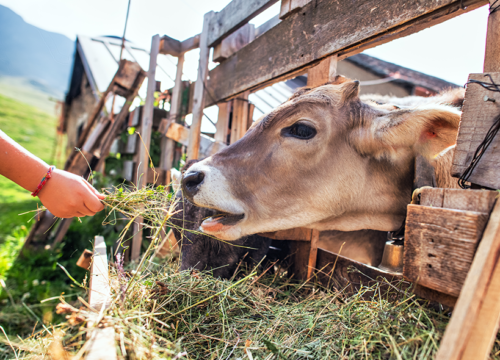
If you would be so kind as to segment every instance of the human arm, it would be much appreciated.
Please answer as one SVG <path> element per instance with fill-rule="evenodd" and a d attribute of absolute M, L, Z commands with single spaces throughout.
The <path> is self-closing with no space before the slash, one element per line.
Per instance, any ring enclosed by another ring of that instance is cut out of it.
<path fill-rule="evenodd" d="M 65 171 L 56 169 L 52 172 L 52 176 L 39 193 L 38 196 L 43 205 L 55 216 L 61 218 L 80 217 L 88 215 L 91 216 L 97 212 L 103 210 L 104 207 L 100 201 L 104 196 L 95 189 L 86 181 L 83 178 Z M 49 168 L 49 165 L 22 147 L 0 130 L 0 174 L 11 180 L 30 192 L 35 191 L 42 178 L 46 175 Z"/>

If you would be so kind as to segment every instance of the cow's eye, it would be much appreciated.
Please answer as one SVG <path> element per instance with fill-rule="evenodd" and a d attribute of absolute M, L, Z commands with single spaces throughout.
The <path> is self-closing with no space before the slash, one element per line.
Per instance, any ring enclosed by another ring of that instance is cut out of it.
<path fill-rule="evenodd" d="M 303 123 L 297 123 L 293 125 L 282 130 L 282 134 L 283 136 L 292 137 L 305 140 L 313 138 L 316 134 L 317 132 L 315 128 L 311 126 L 307 125 Z"/>

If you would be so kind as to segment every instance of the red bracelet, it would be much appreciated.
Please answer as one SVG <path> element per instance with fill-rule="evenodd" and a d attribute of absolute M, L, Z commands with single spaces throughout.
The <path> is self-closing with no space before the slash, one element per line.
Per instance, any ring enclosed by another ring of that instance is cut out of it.
<path fill-rule="evenodd" d="M 46 183 L 51 177 L 52 175 L 52 171 L 56 169 L 56 167 L 55 166 L 51 166 L 47 172 L 47 173 L 42 179 L 36 190 L 31 194 L 34 197 L 36 197 Z"/>

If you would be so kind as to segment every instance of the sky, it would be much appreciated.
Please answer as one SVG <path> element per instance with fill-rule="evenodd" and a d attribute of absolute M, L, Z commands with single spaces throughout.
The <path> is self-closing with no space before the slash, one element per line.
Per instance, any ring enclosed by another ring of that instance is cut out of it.
<path fill-rule="evenodd" d="M 469 73 L 482 72 L 486 28 L 488 11 L 486 6 L 420 32 L 391 42 L 366 51 L 367 54 L 462 85 L 466 82 Z M 122 36 L 128 0 L 0 0 L 0 4 L 8 7 L 23 17 L 25 21 L 43 29 L 64 34 L 74 40 L 79 33 L 88 36 L 111 35 Z M 157 34 L 164 34 L 182 41 L 199 33 L 202 27 L 203 15 L 210 10 L 220 11 L 230 0 L 131 0 L 130 14 L 126 38 L 142 46 L 149 49 L 152 35 Z M 258 26 L 279 12 L 279 2 L 251 22 Z M 190 73 L 189 78 L 195 77 L 198 53 L 194 51 L 186 58 L 186 72 Z"/>

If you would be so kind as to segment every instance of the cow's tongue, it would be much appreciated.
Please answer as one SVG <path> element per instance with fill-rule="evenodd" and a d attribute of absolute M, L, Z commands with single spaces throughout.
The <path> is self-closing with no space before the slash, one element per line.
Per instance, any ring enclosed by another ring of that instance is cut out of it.
<path fill-rule="evenodd" d="M 214 217 L 210 217 L 202 222 L 201 227 L 204 231 L 212 232 L 216 232 L 221 230 L 225 226 L 230 226 L 235 224 L 244 218 L 244 214 L 233 215 L 231 214 L 224 214 L 222 215 L 218 215 Z"/>

